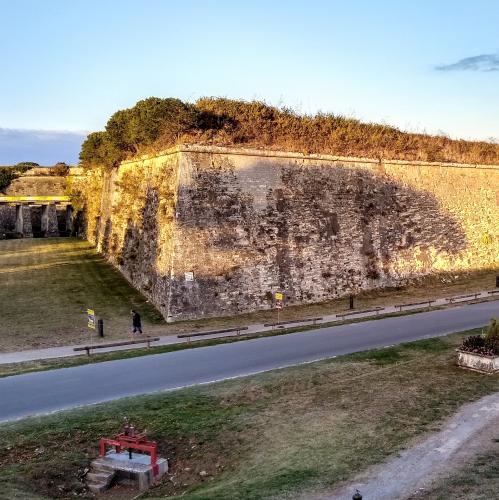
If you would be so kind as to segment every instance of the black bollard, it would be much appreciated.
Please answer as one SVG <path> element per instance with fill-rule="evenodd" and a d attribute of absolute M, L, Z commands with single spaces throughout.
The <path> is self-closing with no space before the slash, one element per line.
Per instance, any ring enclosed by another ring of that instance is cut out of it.
<path fill-rule="evenodd" d="M 354 309 L 354 297 L 355 296 L 351 295 L 349 297 L 349 308 L 350 310 Z"/>
<path fill-rule="evenodd" d="M 356 493 L 352 496 L 352 500 L 362 500 L 363 497 L 362 496 L 359 491 L 360 490 L 356 490 Z"/>
<path fill-rule="evenodd" d="M 97 321 L 97 328 L 99 337 L 104 337 L 104 326 L 102 318 Z"/>
<path fill-rule="evenodd" d="M 496 278 L 496 288 L 499 288 L 499 275 L 497 275 Z"/>

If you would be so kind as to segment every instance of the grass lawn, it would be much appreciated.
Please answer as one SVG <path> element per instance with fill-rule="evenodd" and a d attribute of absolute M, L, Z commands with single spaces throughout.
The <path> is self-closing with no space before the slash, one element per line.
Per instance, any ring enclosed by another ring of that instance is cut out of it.
<path fill-rule="evenodd" d="M 130 322 L 129 311 L 133 306 L 141 312 L 147 334 L 173 334 L 201 329 L 210 329 L 275 321 L 275 311 L 260 311 L 239 316 L 188 321 L 167 325 L 154 307 L 138 292 L 86 242 L 71 238 L 48 238 L 40 239 L 0 240 L 0 318 L 0 352 L 82 343 L 89 341 L 90 330 L 86 326 L 86 308 L 93 308 L 105 321 L 105 339 L 128 338 Z M 388 305 L 493 288 L 498 269 L 460 275 L 442 275 L 425 278 L 414 286 L 368 292 L 359 295 L 356 301 L 356 308 L 361 309 L 379 305 Z M 291 307 L 286 308 L 281 315 L 282 320 L 294 319 L 334 313 L 347 309 L 347 301 L 343 299 L 314 305 Z"/>
<path fill-rule="evenodd" d="M 105 320 L 105 335 L 112 338 L 126 336 L 130 328 L 130 309 L 134 307 L 141 311 L 145 325 L 164 325 L 162 317 L 118 272 L 96 253 L 89 243 L 73 238 L 49 238 L 45 239 L 24 239 L 0 241 L 0 351 L 8 351 L 78 343 L 88 341 L 90 331 L 86 325 L 86 308 L 92 308 Z"/>
<path fill-rule="evenodd" d="M 499 429 L 498 431 L 498 441 L 495 446 L 494 450 L 485 453 L 477 458 L 474 463 L 465 467 L 444 479 L 428 491 L 423 492 L 419 495 L 415 495 L 411 500 L 445 500 L 449 499 L 458 500 L 482 499 L 483 500 L 497 498 L 499 490 Z"/>
<path fill-rule="evenodd" d="M 499 390 L 499 378 L 461 370 L 456 367 L 454 350 L 465 333 L 378 350 L 365 352 L 221 383 L 160 394 L 133 398 L 39 418 L 33 418 L 0 426 L 0 493 L 7 498 L 66 498 L 76 495 L 87 496 L 80 475 L 92 458 L 96 456 L 98 437 L 119 432 L 123 416 L 129 416 L 140 429 L 147 429 L 149 436 L 158 442 L 161 454 L 170 459 L 171 473 L 157 486 L 145 494 L 144 498 L 182 497 L 193 500 L 262 499 L 276 497 L 293 497 L 299 493 L 327 489 L 409 445 L 413 439 L 425 432 L 438 429 L 439 422 L 463 404 Z M 120 498 L 132 498 L 137 492 L 119 491 Z"/>

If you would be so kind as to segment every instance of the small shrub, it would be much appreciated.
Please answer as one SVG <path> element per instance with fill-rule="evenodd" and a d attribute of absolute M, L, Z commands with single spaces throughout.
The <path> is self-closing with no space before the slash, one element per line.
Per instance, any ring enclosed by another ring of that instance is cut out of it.
<path fill-rule="evenodd" d="M 464 339 L 462 344 L 460 350 L 477 354 L 488 356 L 494 356 L 499 355 L 499 340 L 492 340 L 480 335 L 474 335 L 476 336 L 471 336 Z"/>
<path fill-rule="evenodd" d="M 63 162 L 57 162 L 52 168 L 50 172 L 51 175 L 56 176 L 67 176 L 69 173 L 69 165 Z"/>
<path fill-rule="evenodd" d="M 487 329 L 486 334 L 486 339 L 492 341 L 498 341 L 499 343 L 499 325 L 496 318 L 491 318 L 490 323 Z"/>
<path fill-rule="evenodd" d="M 480 335 L 473 335 L 475 336 L 470 336 L 464 339 L 462 344 L 461 347 L 462 350 L 466 350 L 472 352 L 473 352 L 482 348 L 483 348 L 485 339 Z"/>
<path fill-rule="evenodd" d="M 7 188 L 9 187 L 13 180 L 15 180 L 19 175 L 19 174 L 9 167 L 3 167 L 1 168 L 0 169 L 0 193 L 4 193 Z"/>

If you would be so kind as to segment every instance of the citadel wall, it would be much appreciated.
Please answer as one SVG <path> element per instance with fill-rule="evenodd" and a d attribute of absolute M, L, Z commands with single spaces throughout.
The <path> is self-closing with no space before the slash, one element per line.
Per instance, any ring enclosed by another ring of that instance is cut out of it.
<path fill-rule="evenodd" d="M 8 197 L 58 197 L 67 196 L 67 183 L 83 174 L 83 169 L 72 167 L 68 176 L 57 176 L 51 175 L 52 167 L 36 167 L 22 174 L 9 185 L 0 195 Z M 16 205 L 20 203 L 15 201 L 7 202 L 0 201 L 0 240 L 6 235 L 16 233 Z M 42 208 L 38 202 L 23 202 L 25 211 L 26 221 L 30 220 L 29 225 L 36 229 L 35 233 L 40 233 Z M 61 227 L 71 226 L 72 222 L 67 219 L 72 217 L 68 213 L 65 205 L 50 207 L 51 223 Z M 54 235 L 58 232 L 53 227 L 47 234 Z M 32 231 L 28 230 L 25 236 L 32 236 Z"/>
<path fill-rule="evenodd" d="M 422 275 L 499 267 L 499 167 L 386 161 L 267 151 L 195 146 L 181 146 L 156 157 L 127 162 L 111 173 L 90 172 L 85 178 L 87 236 L 135 286 L 144 292 L 169 320 L 187 319 L 238 313 L 271 307 L 273 291 L 284 290 L 288 304 L 302 304 L 322 301 L 363 290 L 404 284 Z"/>

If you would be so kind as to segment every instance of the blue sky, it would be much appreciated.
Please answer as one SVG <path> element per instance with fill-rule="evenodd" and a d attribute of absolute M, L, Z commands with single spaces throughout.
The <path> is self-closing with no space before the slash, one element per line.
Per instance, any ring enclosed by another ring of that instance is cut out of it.
<path fill-rule="evenodd" d="M 493 0 L 421 0 L 409 2 L 401 0 L 300 1 L 150 0 L 0 0 L 0 164 L 25 160 L 47 163 L 61 160 L 75 162 L 82 136 L 87 132 L 102 129 L 111 113 L 152 95 L 192 100 L 208 95 L 248 99 L 263 99 L 273 104 L 286 104 L 304 112 L 331 111 L 370 121 L 384 122 L 409 130 L 445 133 L 455 138 L 499 138 L 499 2 Z"/>

